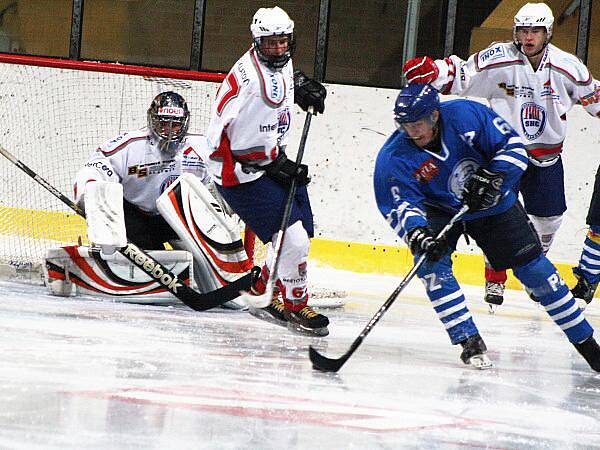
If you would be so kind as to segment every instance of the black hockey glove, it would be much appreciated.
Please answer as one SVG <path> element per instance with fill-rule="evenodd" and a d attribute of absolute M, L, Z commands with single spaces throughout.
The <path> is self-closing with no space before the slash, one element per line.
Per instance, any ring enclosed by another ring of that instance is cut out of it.
<path fill-rule="evenodd" d="M 445 238 L 435 239 L 434 235 L 429 227 L 416 227 L 409 232 L 407 236 L 407 243 L 413 255 L 419 255 L 425 252 L 429 260 L 433 262 L 439 261 L 442 257 L 446 255 L 448 251 L 448 244 Z"/>
<path fill-rule="evenodd" d="M 492 208 L 498 204 L 502 196 L 501 188 L 504 180 L 503 175 L 499 173 L 489 171 L 483 168 L 479 168 L 474 174 L 469 177 L 465 183 L 462 196 L 464 204 L 468 205 L 471 211 L 477 211 Z"/>
<path fill-rule="evenodd" d="M 324 113 L 324 103 L 326 95 L 326 90 L 324 86 L 317 81 L 307 77 L 302 71 L 296 70 L 294 73 L 294 94 L 295 102 L 306 112 L 310 106 L 314 107 L 314 113 Z"/>
<path fill-rule="evenodd" d="M 310 180 L 308 173 L 308 166 L 305 164 L 296 165 L 294 161 L 288 159 L 285 153 L 281 149 L 275 160 L 263 167 L 267 175 L 267 176 L 283 186 L 289 187 L 293 178 L 297 179 L 297 185 L 302 186 L 309 184 Z"/>

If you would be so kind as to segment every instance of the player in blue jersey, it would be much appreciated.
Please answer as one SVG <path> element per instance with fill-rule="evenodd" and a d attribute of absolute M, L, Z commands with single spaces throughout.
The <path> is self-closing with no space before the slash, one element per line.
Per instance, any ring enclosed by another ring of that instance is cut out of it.
<path fill-rule="evenodd" d="M 395 119 L 398 129 L 389 137 L 377 157 L 374 178 L 376 200 L 380 211 L 397 234 L 404 239 L 415 257 L 426 251 L 429 261 L 419 269 L 418 275 L 424 283 L 428 296 L 452 343 L 462 345 L 461 361 L 485 369 L 492 364 L 485 354 L 487 350 L 465 302 L 465 298 L 453 274 L 451 255 L 461 234 L 466 233 L 476 241 L 494 267 L 501 270 L 511 268 L 516 277 L 537 297 L 552 319 L 565 333 L 570 341 L 595 371 L 600 371 L 600 348 L 593 337 L 593 329 L 586 319 L 556 269 L 543 253 L 539 239 L 513 189 L 528 165 L 527 154 L 520 137 L 501 117 L 482 104 L 463 99 L 440 103 L 437 91 L 428 84 L 413 84 L 402 89 L 395 103 Z M 464 204 L 469 205 L 469 211 L 462 221 L 453 227 L 444 239 L 435 240 L 434 236 Z"/>

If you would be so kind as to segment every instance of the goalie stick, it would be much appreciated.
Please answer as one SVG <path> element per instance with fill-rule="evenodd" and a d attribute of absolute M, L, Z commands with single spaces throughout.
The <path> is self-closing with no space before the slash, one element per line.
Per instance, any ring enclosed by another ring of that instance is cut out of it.
<path fill-rule="evenodd" d="M 277 273 L 281 251 L 286 232 L 291 214 L 292 206 L 297 186 L 297 180 L 294 176 L 291 181 L 285 205 L 281 223 L 274 246 L 274 256 L 269 269 L 269 278 L 264 293 L 260 295 L 253 295 L 248 292 L 244 292 L 241 298 L 247 304 L 256 308 L 265 308 L 271 303 L 274 289 L 274 283 L 277 279 Z M 303 129 L 300 140 L 299 147 L 295 163 L 297 169 L 301 164 L 312 117 L 315 109 L 309 105 L 306 115 Z"/>
<path fill-rule="evenodd" d="M 427 253 L 423 253 L 418 259 L 412 268 L 389 297 L 367 324 L 360 334 L 354 341 L 347 352 L 339 358 L 336 359 L 328 358 L 319 353 L 313 346 L 309 346 L 309 357 L 312 363 L 314 369 L 326 372 L 337 372 L 356 350 L 372 329 L 398 297 L 401 292 L 416 274 L 419 269 L 427 259 Z M 450 220 L 442 230 L 436 235 L 436 240 L 442 238 L 452 227 L 458 221 L 459 221 L 468 210 L 468 206 L 464 205 Z"/>
<path fill-rule="evenodd" d="M 246 291 L 251 287 L 252 274 L 248 274 L 214 291 L 203 294 L 196 291 L 185 284 L 174 274 L 133 243 L 128 242 L 126 247 L 117 250 L 127 259 L 189 307 L 196 311 L 204 311 L 221 305 L 240 296 L 240 291 Z M 0 145 L 0 153 L 16 166 L 83 218 L 85 218 L 85 212 L 76 204 L 17 158 L 10 152 Z"/>

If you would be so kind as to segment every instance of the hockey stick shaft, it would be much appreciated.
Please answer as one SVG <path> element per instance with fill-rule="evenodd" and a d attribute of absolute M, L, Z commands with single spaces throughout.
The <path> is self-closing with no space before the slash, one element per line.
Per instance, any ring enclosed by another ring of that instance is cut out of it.
<path fill-rule="evenodd" d="M 174 274 L 133 243 L 128 242 L 127 246 L 119 250 L 121 254 L 137 267 L 146 273 L 190 308 L 199 311 L 211 309 L 239 296 L 239 292 L 249 289 L 251 282 L 251 274 L 246 275 L 231 283 L 217 290 L 204 294 L 197 292 L 186 285 Z M 16 166 L 83 218 L 85 218 L 84 210 L 16 157 L 4 147 L 0 146 L 0 153 Z"/>
<path fill-rule="evenodd" d="M 311 346 L 309 348 L 309 356 L 314 368 L 315 369 L 327 372 L 337 372 L 356 350 L 360 346 L 362 342 L 385 313 L 416 274 L 427 258 L 427 253 L 423 253 L 418 259 L 412 268 L 396 288 L 385 302 L 367 324 L 359 335 L 354 341 L 347 352 L 339 358 L 335 359 L 331 359 L 324 356 Z M 454 215 L 446 225 L 438 234 L 435 239 L 443 238 L 446 234 L 464 215 L 468 210 L 468 206 L 465 205 Z"/>
<path fill-rule="evenodd" d="M 247 294 L 243 297 L 245 301 L 255 307 L 267 307 L 271 301 L 274 289 L 274 284 L 277 280 L 280 257 L 283 244 L 291 215 L 295 195 L 297 187 L 297 181 L 296 177 L 292 177 L 279 229 L 277 235 L 274 247 L 274 255 L 269 268 L 269 279 L 266 286 L 265 292 L 259 296 L 255 296 Z M 313 107 L 309 107 L 305 119 L 295 163 L 297 169 L 300 165 L 303 158 L 305 147 L 313 113 Z"/>

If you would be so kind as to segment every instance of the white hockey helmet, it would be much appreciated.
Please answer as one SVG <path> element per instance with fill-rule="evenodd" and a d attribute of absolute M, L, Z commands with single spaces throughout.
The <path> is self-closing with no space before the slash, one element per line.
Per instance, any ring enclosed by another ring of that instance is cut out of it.
<path fill-rule="evenodd" d="M 514 17 L 513 37 L 515 42 L 517 42 L 516 33 L 518 27 L 544 27 L 547 33 L 546 44 L 550 41 L 552 34 L 554 19 L 553 13 L 549 6 L 544 3 L 527 3 L 521 7 Z"/>
<path fill-rule="evenodd" d="M 269 67 L 275 69 L 279 69 L 285 66 L 292 56 L 295 47 L 295 43 L 293 34 L 294 28 L 294 23 L 283 9 L 276 6 L 272 8 L 262 8 L 258 9 L 253 18 L 250 27 L 252 33 L 254 48 L 260 60 Z M 288 36 L 288 50 L 279 56 L 270 55 L 266 55 L 261 48 L 262 38 L 275 35 L 284 35 Z"/>

